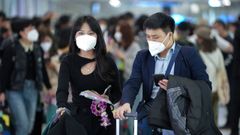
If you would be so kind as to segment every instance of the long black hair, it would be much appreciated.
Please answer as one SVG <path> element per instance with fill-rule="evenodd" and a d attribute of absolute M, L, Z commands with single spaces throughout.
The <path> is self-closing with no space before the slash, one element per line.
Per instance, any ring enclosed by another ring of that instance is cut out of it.
<path fill-rule="evenodd" d="M 112 71 L 111 66 L 111 62 L 110 64 L 107 55 L 106 47 L 101 29 L 96 19 L 91 16 L 84 16 L 79 18 L 78 18 L 73 27 L 72 30 L 70 38 L 70 53 L 79 53 L 80 51 L 80 50 L 77 46 L 75 40 L 75 36 L 76 32 L 78 32 L 84 23 L 87 23 L 93 32 L 95 32 L 97 36 L 97 40 L 96 45 L 94 50 L 96 59 L 96 70 L 101 79 L 107 82 L 111 82 L 113 81 L 113 77 L 112 77 L 114 73 L 110 71 Z"/>

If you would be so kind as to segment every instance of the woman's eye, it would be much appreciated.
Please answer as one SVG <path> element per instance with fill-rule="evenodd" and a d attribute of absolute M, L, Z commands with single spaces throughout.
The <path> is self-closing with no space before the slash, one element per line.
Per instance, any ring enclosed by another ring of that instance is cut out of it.
<path fill-rule="evenodd" d="M 83 32 L 79 32 L 79 35 L 84 35 L 84 33 Z"/>
<path fill-rule="evenodd" d="M 93 32 L 91 32 L 87 34 L 91 35 L 95 35 L 94 34 Z"/>

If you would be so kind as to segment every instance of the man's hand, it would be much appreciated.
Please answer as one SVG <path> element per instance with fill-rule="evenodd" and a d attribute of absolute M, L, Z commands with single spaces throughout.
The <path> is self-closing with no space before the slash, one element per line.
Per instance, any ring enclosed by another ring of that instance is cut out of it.
<path fill-rule="evenodd" d="M 165 79 L 161 79 L 163 80 L 160 80 L 158 84 L 159 84 L 159 85 L 163 90 L 167 90 L 168 82 L 169 81 Z"/>
<path fill-rule="evenodd" d="M 113 111 L 113 115 L 115 119 L 121 119 L 119 120 L 125 119 L 124 115 L 125 111 L 126 113 L 130 113 L 131 112 L 131 108 L 129 103 L 126 103 L 124 104 Z"/>
<path fill-rule="evenodd" d="M 5 96 L 4 92 L 1 92 L 0 95 L 0 101 L 2 104 L 5 100 Z"/>

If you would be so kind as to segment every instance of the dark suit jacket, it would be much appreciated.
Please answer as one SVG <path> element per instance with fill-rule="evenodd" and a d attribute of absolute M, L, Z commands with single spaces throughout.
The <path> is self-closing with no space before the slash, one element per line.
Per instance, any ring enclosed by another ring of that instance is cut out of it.
<path fill-rule="evenodd" d="M 123 90 L 123 94 L 121 100 L 121 104 L 128 103 L 132 106 L 134 102 L 136 96 L 139 90 L 141 83 L 143 83 L 143 100 L 147 101 L 150 99 L 153 87 L 153 76 L 155 69 L 155 62 L 154 57 L 150 54 L 149 50 L 145 49 L 138 52 L 134 62 L 131 75 L 129 79 L 125 84 Z M 175 75 L 188 78 L 195 80 L 203 80 L 207 82 L 211 89 L 211 83 L 206 72 L 206 67 L 195 48 L 189 47 L 187 47 L 183 46 L 179 52 L 175 61 L 174 74 Z"/>
<path fill-rule="evenodd" d="M 239 81 L 240 77 L 240 69 L 239 71 L 240 67 L 240 63 L 239 65 L 240 57 L 240 26 L 239 26 L 235 33 L 234 43 L 234 47 L 233 60 L 233 73 L 234 79 L 238 79 Z"/>

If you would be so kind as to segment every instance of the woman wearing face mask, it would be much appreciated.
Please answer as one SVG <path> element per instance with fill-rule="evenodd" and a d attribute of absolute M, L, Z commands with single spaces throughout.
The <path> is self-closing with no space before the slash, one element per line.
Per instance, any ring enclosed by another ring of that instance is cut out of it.
<path fill-rule="evenodd" d="M 115 133 L 115 122 L 112 115 L 111 109 L 109 105 L 105 106 L 106 108 L 102 110 L 105 112 L 103 117 L 96 113 L 93 108 L 95 107 L 94 101 L 79 95 L 82 91 L 89 90 L 95 90 L 99 95 L 103 94 L 105 89 L 110 85 L 112 89 L 108 90 L 109 94 L 109 98 L 112 103 L 116 103 L 120 99 L 121 95 L 120 87 L 119 83 L 118 70 L 113 60 L 108 56 L 107 56 L 105 43 L 102 34 L 100 27 L 98 23 L 93 17 L 89 16 L 83 16 L 79 21 L 75 23 L 71 33 L 70 46 L 70 54 L 63 59 L 60 68 L 58 85 L 57 94 L 57 105 L 59 108 L 56 112 L 64 112 L 65 108 L 72 110 L 71 112 L 73 116 L 79 123 L 83 125 L 86 130 L 88 135 L 111 135 Z M 68 108 L 67 100 L 69 84 L 71 85 L 73 98 L 72 97 L 73 105 L 71 108 Z M 106 120 L 105 122 L 102 120 Z"/>
<path fill-rule="evenodd" d="M 56 47 L 52 44 L 54 44 L 54 38 L 52 34 L 50 33 L 52 32 L 45 31 L 41 31 L 39 37 L 39 39 L 40 45 L 44 54 L 44 59 L 47 59 L 51 57 L 51 56 L 56 54 L 56 50 L 54 49 L 57 49 L 53 47 Z"/>
<path fill-rule="evenodd" d="M 49 81 L 51 82 L 53 91 L 51 92 L 53 93 L 46 93 L 46 89 L 45 87 L 42 95 L 44 96 L 42 97 L 45 104 L 44 103 L 46 110 L 46 121 L 49 122 L 54 114 L 55 114 L 57 108 L 56 103 L 56 94 L 58 77 L 59 67 L 60 64 L 59 57 L 57 54 L 56 47 L 55 49 L 54 42 L 54 38 L 51 32 L 42 30 L 41 32 L 40 30 L 39 38 L 40 46 L 44 55 L 44 59 L 46 66 L 47 73 L 49 77 Z"/>
<path fill-rule="evenodd" d="M 127 22 L 123 22 L 119 24 L 119 27 L 117 27 L 117 32 L 115 33 L 115 37 L 117 40 L 119 44 L 119 48 L 116 52 L 117 57 L 123 60 L 124 62 L 124 75 L 123 73 L 124 80 L 127 80 L 129 77 L 131 73 L 132 67 L 133 62 L 137 53 L 140 49 L 140 48 L 139 44 L 136 43 L 134 37 L 134 33 L 132 28 Z"/>
<path fill-rule="evenodd" d="M 117 45 L 115 50 L 112 52 L 116 59 L 114 60 L 118 61 L 118 65 L 120 69 L 122 68 L 123 78 L 123 83 L 128 79 L 129 79 L 132 69 L 132 66 L 137 53 L 137 52 L 141 50 L 140 46 L 139 45 L 135 40 L 133 28 L 125 21 L 123 21 L 118 24 L 116 28 L 116 32 L 114 36 L 117 41 L 116 45 Z M 142 95 L 140 91 L 138 95 L 136 98 L 133 106 L 134 110 L 138 106 L 136 105 L 140 102 Z M 133 127 L 133 121 L 131 120 L 127 120 L 129 127 Z M 130 132 L 134 132 L 130 130 L 132 129 L 130 128 L 129 128 Z M 121 67 L 121 61 L 123 66 L 123 67 Z M 129 132 L 128 130 L 127 132 Z"/>
<path fill-rule="evenodd" d="M 42 87 L 42 83 L 45 83 L 46 88 L 50 90 L 51 86 L 46 72 L 44 60 L 42 58 L 42 53 L 40 48 L 36 41 L 37 41 L 39 35 L 36 29 L 32 25 L 32 21 L 28 19 L 20 19 L 14 22 L 13 29 L 19 36 L 13 40 L 6 41 L 6 47 L 3 55 L 0 79 L 1 83 L 0 87 L 1 95 L 1 102 L 5 91 L 6 96 L 14 121 L 15 135 L 26 135 L 30 134 L 33 128 L 33 124 L 35 120 L 35 116 L 37 104 L 38 94 Z"/>

